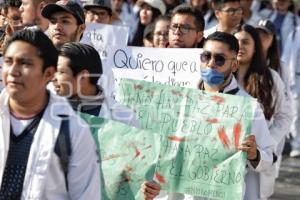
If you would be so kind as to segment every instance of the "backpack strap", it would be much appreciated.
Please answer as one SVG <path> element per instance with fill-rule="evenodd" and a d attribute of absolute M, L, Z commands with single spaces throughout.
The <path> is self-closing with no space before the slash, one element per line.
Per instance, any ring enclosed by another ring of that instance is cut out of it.
<path fill-rule="evenodd" d="M 60 115 L 58 116 L 62 118 L 62 120 L 59 132 L 55 146 L 55 152 L 60 159 L 60 163 L 65 177 L 66 185 L 67 191 L 68 189 L 68 181 L 67 177 L 68 171 L 69 162 L 72 151 L 71 146 L 70 135 L 69 124 L 69 120 L 67 115 Z"/>

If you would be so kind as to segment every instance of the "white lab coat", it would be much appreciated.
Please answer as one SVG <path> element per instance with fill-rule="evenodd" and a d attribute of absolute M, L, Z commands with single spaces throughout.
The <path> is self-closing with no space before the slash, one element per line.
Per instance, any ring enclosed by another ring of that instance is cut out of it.
<path fill-rule="evenodd" d="M 274 114 L 268 122 L 270 133 L 272 137 L 276 143 L 275 153 L 279 158 L 278 162 L 271 166 L 269 170 L 260 173 L 260 183 L 259 181 L 260 189 L 260 199 L 268 199 L 274 192 L 275 180 L 278 175 L 282 152 L 285 141 L 285 137 L 288 135 L 292 121 L 293 115 L 291 104 L 291 100 L 290 96 L 286 90 L 283 82 L 281 78 L 277 72 L 271 69 L 272 76 L 274 83 L 274 87 L 272 91 L 272 95 L 275 99 L 273 101 L 275 104 L 275 109 Z"/>
<path fill-rule="evenodd" d="M 300 26 L 298 26 L 296 30 L 296 32 L 294 38 L 292 37 L 292 33 L 290 33 L 283 52 L 282 59 L 286 64 L 286 65 L 290 71 L 290 77 L 292 101 L 294 116 L 291 132 L 294 138 L 292 142 L 293 151 L 294 150 L 299 149 L 300 151 Z"/>
<path fill-rule="evenodd" d="M 293 39 L 293 34 L 291 31 L 286 42 L 282 56 L 282 60 L 283 60 L 286 67 L 288 68 L 290 77 L 289 76 L 290 81 L 290 85 L 293 99 L 299 96 L 300 96 L 300 26 L 298 26 L 295 34 Z"/>
<path fill-rule="evenodd" d="M 290 33 L 294 31 L 297 26 L 298 25 L 300 24 L 299 19 L 299 17 L 295 15 L 291 12 L 288 12 L 283 21 L 281 28 L 281 44 L 284 46 Z M 264 9 L 260 12 L 260 15 L 265 18 L 269 18 L 272 22 L 274 22 L 276 18 L 278 12 L 276 10 Z M 296 18 L 296 27 L 294 24 L 294 15 Z"/>
<path fill-rule="evenodd" d="M 39 124 L 32 143 L 29 156 L 24 180 L 21 200 L 85 200 L 90 199 L 97 200 L 101 200 L 100 179 L 98 157 L 96 153 L 96 146 L 91 134 L 88 126 L 81 118 L 76 115 L 66 100 L 50 93 L 50 98 L 47 107 Z M 68 180 L 69 192 L 66 189 L 64 174 L 61 168 L 60 159 L 54 152 L 54 148 L 60 128 L 61 122 L 60 114 L 69 115 L 70 133 L 72 151 L 68 171 Z M 9 148 L 10 134 L 10 115 L 8 103 L 8 97 L 5 89 L 0 96 L 0 128 L 1 132 L 0 137 L 0 184 L 1 184 Z"/>
<path fill-rule="evenodd" d="M 246 21 L 243 22 L 246 24 L 248 24 L 255 27 L 256 25 L 257 27 L 258 22 L 261 18 L 261 17 L 258 12 L 256 12 L 252 11 L 251 17 Z"/>
<path fill-rule="evenodd" d="M 210 28 L 205 30 L 204 33 L 204 38 L 206 38 L 211 34 L 217 31 L 218 29 L 218 24 L 216 24 L 216 25 Z"/>
<path fill-rule="evenodd" d="M 257 186 L 257 180 L 259 179 L 258 172 L 264 171 L 269 169 L 272 165 L 273 158 L 272 153 L 274 149 L 275 143 L 271 136 L 264 116 L 259 104 L 257 104 L 255 115 L 253 121 L 251 133 L 255 135 L 258 148 L 260 152 L 261 159 L 257 167 L 253 168 L 250 162 L 247 160 L 247 166 L 248 166 L 246 175 L 245 180 L 245 195 L 244 200 L 255 200 L 258 198 L 252 198 L 259 195 L 259 188 L 255 186 Z M 169 194 L 162 190 L 159 195 L 154 199 L 157 200 L 203 200 L 208 198 L 194 197 L 190 195 L 174 193 Z M 224 89 L 224 93 L 231 90 L 236 88 L 238 85 L 236 80 L 233 76 L 231 83 Z M 251 97 L 242 89 L 240 89 L 236 95 L 240 96 L 244 96 Z"/>
<path fill-rule="evenodd" d="M 205 23 L 205 30 L 207 30 L 211 28 L 217 24 L 218 24 L 218 22 L 216 18 L 215 17 L 211 19 L 211 16 L 214 15 L 214 11 L 211 9 L 210 9 L 205 13 L 204 17 Z"/>

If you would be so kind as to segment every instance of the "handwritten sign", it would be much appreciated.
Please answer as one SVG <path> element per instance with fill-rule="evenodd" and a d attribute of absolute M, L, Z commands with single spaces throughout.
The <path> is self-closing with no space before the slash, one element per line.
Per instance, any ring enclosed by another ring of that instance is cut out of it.
<path fill-rule="evenodd" d="M 125 26 L 121 26 L 111 25 L 96 23 L 87 23 L 87 26 L 83 34 L 83 39 L 82 37 L 81 43 L 84 43 L 92 45 L 99 53 L 101 58 L 103 58 L 107 57 L 107 50 L 108 46 L 115 45 L 126 46 L 128 41 L 129 31 L 129 27 Z"/>
<path fill-rule="evenodd" d="M 125 79 L 121 80 L 117 96 L 122 103 L 136 111 L 140 124 L 142 128 L 158 132 L 162 134 L 161 149 L 159 159 L 154 178 L 159 182 L 164 190 L 181 193 L 210 198 L 227 200 L 241 199 L 244 181 L 246 161 L 246 155 L 237 149 L 240 144 L 250 132 L 252 119 L 253 119 L 256 101 L 250 98 L 216 93 L 209 93 L 204 91 L 186 88 L 170 86 L 164 86 L 143 81 Z"/>
<path fill-rule="evenodd" d="M 160 135 L 144 130 L 140 130 L 120 123 L 95 117 L 90 115 L 82 114 L 81 116 L 86 120 L 90 127 L 95 140 L 100 151 L 102 184 L 102 199 L 119 200 L 138 200 L 142 200 L 143 196 L 140 189 L 142 184 L 145 180 L 152 180 L 159 154 L 160 140 Z"/>
<path fill-rule="evenodd" d="M 147 81 L 162 84 L 192 88 L 196 88 L 200 77 L 200 60 L 199 55 L 203 49 L 184 49 L 162 48 L 127 47 L 112 47 L 112 46 L 107 49 L 108 51 L 107 58 L 102 59 L 104 67 L 112 67 L 117 82 L 122 78 L 128 78 Z"/>

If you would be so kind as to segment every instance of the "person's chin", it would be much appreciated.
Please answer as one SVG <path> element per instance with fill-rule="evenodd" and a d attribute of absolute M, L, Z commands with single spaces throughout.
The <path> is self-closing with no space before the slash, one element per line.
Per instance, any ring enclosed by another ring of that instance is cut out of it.
<path fill-rule="evenodd" d="M 173 41 L 172 43 L 172 47 L 175 48 L 183 48 L 183 43 L 179 41 Z"/>

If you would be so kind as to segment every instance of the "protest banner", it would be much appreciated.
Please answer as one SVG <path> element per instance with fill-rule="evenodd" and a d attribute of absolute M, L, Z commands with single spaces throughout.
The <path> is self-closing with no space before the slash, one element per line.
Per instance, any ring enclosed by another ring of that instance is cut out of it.
<path fill-rule="evenodd" d="M 147 180 L 152 180 L 158 158 L 160 145 L 160 135 L 145 130 L 141 130 L 115 121 L 102 119 L 97 117 L 85 114 L 81 114 L 81 117 L 90 125 L 93 136 L 97 144 L 98 149 L 100 153 L 101 165 L 100 163 L 102 182 L 102 190 L 101 188 L 102 195 L 102 199 L 107 200 L 143 200 L 143 195 L 140 190 L 143 182 Z"/>
<path fill-rule="evenodd" d="M 202 50 L 194 48 L 192 49 L 162 48 L 129 47 L 115 46 L 111 46 L 107 48 L 107 57 L 102 59 L 102 63 L 104 68 L 112 67 L 116 81 L 120 80 L 122 78 L 128 78 L 147 81 L 157 83 L 183 87 L 196 88 L 197 86 L 200 75 L 200 60 L 199 56 Z"/>
<path fill-rule="evenodd" d="M 238 150 L 240 144 L 250 132 L 255 109 L 256 101 L 252 98 L 215 93 L 209 93 L 205 91 L 179 87 L 159 85 L 143 81 L 123 79 L 117 92 L 117 97 L 121 103 L 135 110 L 137 114 L 139 122 L 142 128 L 158 132 L 162 134 L 161 149 L 157 166 L 154 178 L 159 182 L 164 190 L 171 192 L 175 192 L 216 199 L 229 200 L 242 199 L 242 193 L 244 181 L 246 161 L 246 154 Z"/>
<path fill-rule="evenodd" d="M 99 53 L 101 57 L 102 58 L 108 57 L 107 56 L 107 47 L 113 45 L 127 46 L 128 39 L 129 35 L 129 27 L 125 26 L 120 26 L 104 24 L 96 23 L 86 23 L 86 28 L 83 34 L 83 38 L 81 39 L 81 43 L 84 43 L 92 45 Z"/>

